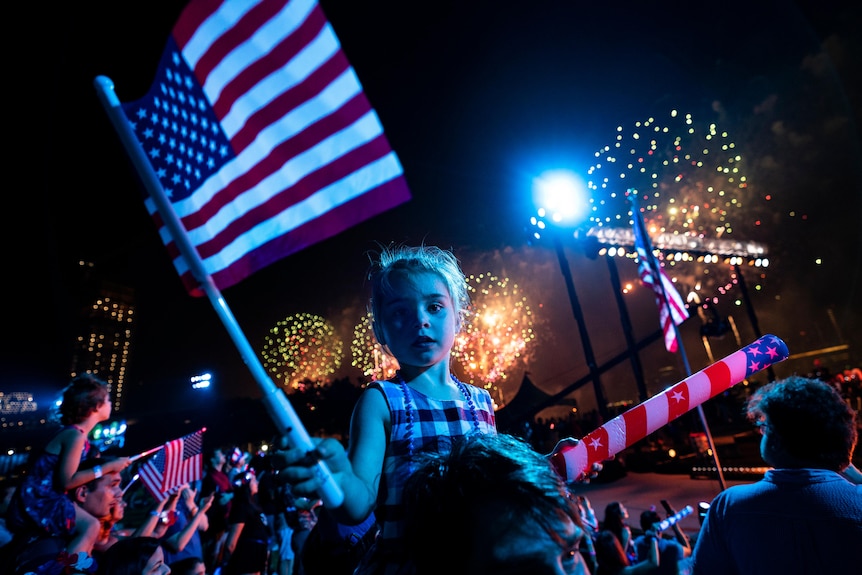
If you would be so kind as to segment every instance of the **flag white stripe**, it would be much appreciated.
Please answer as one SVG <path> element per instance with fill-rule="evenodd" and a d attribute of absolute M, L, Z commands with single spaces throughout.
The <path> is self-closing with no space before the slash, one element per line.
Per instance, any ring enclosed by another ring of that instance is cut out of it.
<path fill-rule="evenodd" d="M 244 15 L 254 9 L 263 0 L 247 0 L 243 2 L 225 2 L 198 27 L 182 49 L 184 57 L 192 69 L 215 42 L 240 21 Z"/>
<path fill-rule="evenodd" d="M 292 34 L 307 18 L 314 6 L 310 4 L 306 6 L 306 13 L 299 12 L 293 2 L 289 2 L 282 11 L 255 31 L 255 33 L 225 56 L 211 71 L 202 86 L 204 92 L 212 103 L 217 102 L 226 85 L 232 81 L 237 73 L 252 65 L 258 60 L 266 55 L 281 42 Z"/>
<path fill-rule="evenodd" d="M 340 51 L 340 46 L 331 27 L 326 24 L 319 35 L 283 67 L 274 71 L 255 85 L 233 103 L 229 111 L 220 122 L 228 138 L 232 139 L 246 123 L 249 117 L 269 105 L 272 101 L 303 81 Z M 350 91 L 339 100 L 335 99 L 332 106 L 318 106 L 328 112 L 324 113 L 318 112 L 314 120 L 338 109 L 344 101 L 362 89 L 351 87 Z M 211 102 L 217 103 L 217 95 L 207 94 Z M 331 94 L 337 86 L 327 86 L 325 91 Z M 303 118 L 303 123 L 308 119 Z"/>
<path fill-rule="evenodd" d="M 276 230 L 287 231 L 300 227 L 338 206 L 363 195 L 367 191 L 376 187 L 398 176 L 403 172 L 394 151 L 381 158 L 350 174 L 341 180 L 321 189 L 311 196 L 253 227 L 240 235 L 217 253 L 205 259 L 203 263 L 208 273 L 213 274 L 228 267 L 249 251 L 262 245 L 273 238 Z M 173 260 L 180 274 L 188 272 L 188 266 L 182 258 L 178 257 Z"/>
<path fill-rule="evenodd" d="M 262 131 L 251 145 L 207 180 L 202 186 L 186 199 L 172 203 L 179 218 L 195 213 L 212 200 L 216 194 L 247 173 L 262 160 L 270 155 L 275 148 L 319 119 L 322 112 L 331 109 L 333 104 L 342 105 L 351 97 L 361 92 L 361 86 L 351 69 L 332 84 L 351 84 L 353 91 L 345 89 L 344 85 L 330 86 L 313 100 L 291 111 L 282 120 Z M 370 111 L 344 129 L 332 134 L 311 148 L 293 157 L 256 186 L 222 207 L 221 212 L 230 216 L 212 218 L 210 231 L 214 236 L 240 214 L 245 213 L 272 197 L 271 189 L 287 189 L 301 179 L 383 133 L 382 126 L 374 112 Z M 334 94 L 345 95 L 345 100 L 333 103 L 331 98 Z M 153 214 L 156 207 L 154 202 L 149 202 L 148 207 Z M 161 232 L 164 241 L 170 236 L 164 228 Z"/>

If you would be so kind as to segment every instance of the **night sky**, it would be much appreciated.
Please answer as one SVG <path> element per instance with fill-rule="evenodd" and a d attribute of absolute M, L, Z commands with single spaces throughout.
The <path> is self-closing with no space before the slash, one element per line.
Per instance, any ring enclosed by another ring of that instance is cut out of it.
<path fill-rule="evenodd" d="M 595 152 L 636 121 L 678 110 L 730 133 L 742 156 L 749 184 L 742 208 L 733 212 L 735 237 L 767 245 L 771 264 L 763 278 L 746 277 L 762 331 L 784 338 L 793 354 L 849 342 L 852 354 L 831 366 L 859 365 L 862 298 L 862 172 L 860 75 L 862 16 L 843 2 L 722 2 L 700 8 L 689 2 L 630 3 L 529 2 L 366 2 L 319 0 L 403 164 L 413 200 L 335 237 L 284 259 L 223 292 L 252 346 L 259 347 L 268 328 L 287 315 L 304 312 L 325 316 L 342 332 L 346 347 L 366 300 L 367 251 L 389 242 L 430 243 L 453 249 L 468 274 L 491 271 L 523 286 L 536 317 L 537 345 L 511 376 L 505 392 L 513 395 L 526 368 L 535 384 L 552 394 L 587 373 L 560 269 L 550 246 L 530 241 L 531 181 L 545 169 L 567 168 L 584 175 L 596 161 Z M 66 381 L 76 308 L 77 260 L 93 261 L 95 273 L 136 289 L 138 320 L 129 368 L 129 407 L 157 401 L 168 407 L 185 399 L 185 379 L 194 372 L 214 371 L 219 395 L 255 396 L 257 387 L 207 300 L 187 296 L 144 208 L 137 178 L 97 98 L 92 79 L 101 74 L 111 78 L 122 101 L 136 100 L 147 91 L 168 33 L 184 2 L 98 2 L 50 8 L 22 7 L 21 26 L 34 29 L 7 62 L 7 118 L 13 123 L 7 162 L 6 295 L 0 377 L 0 390 L 59 389 Z M 567 252 L 599 363 L 625 349 L 604 259 L 593 260 L 572 244 Z M 681 365 L 657 343 L 642 354 L 651 390 L 678 381 Z M 652 296 L 642 290 L 627 300 L 638 338 L 659 328 Z M 691 364 L 696 371 L 708 364 L 695 317 L 682 326 Z M 739 325 L 743 345 L 755 338 L 751 325 L 732 292 L 717 305 Z M 636 397 L 626 365 L 607 378 L 609 400 Z M 716 358 L 738 349 L 731 335 L 713 343 Z M 618 264 L 624 280 L 636 278 L 636 265 L 630 259 Z M 782 368 L 806 371 L 812 357 Z M 699 270 L 676 270 L 692 282 Z"/>

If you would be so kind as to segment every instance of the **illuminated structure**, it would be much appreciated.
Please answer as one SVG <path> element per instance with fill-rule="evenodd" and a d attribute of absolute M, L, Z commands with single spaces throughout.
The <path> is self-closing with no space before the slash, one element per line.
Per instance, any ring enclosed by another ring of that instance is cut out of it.
<path fill-rule="evenodd" d="M 631 188 L 637 190 L 642 208 L 642 215 L 658 257 L 674 280 L 684 280 L 672 271 L 677 264 L 695 264 L 688 267 L 689 283 L 683 293 L 697 292 L 700 301 L 714 303 L 739 283 L 742 265 L 751 268 L 756 279 L 755 289 L 759 291 L 769 264 L 766 247 L 758 242 L 741 239 L 740 234 L 755 234 L 770 212 L 772 195 L 757 193 L 751 188 L 743 169 L 743 159 L 730 135 L 713 123 L 696 122 L 692 115 L 672 110 L 664 117 L 651 117 L 627 127 L 618 126 L 614 143 L 603 146 L 595 154 L 596 162 L 589 170 L 588 186 L 592 193 L 588 236 L 594 237 L 603 246 L 598 255 L 635 258 L 633 247 L 632 216 L 625 192 Z"/>
<path fill-rule="evenodd" d="M 77 336 L 74 345 L 70 372 L 71 377 L 87 373 L 96 375 L 107 383 L 114 403 L 113 407 L 114 411 L 120 411 L 123 404 L 123 386 L 125 381 L 135 313 L 133 290 L 113 284 L 104 283 L 97 290 L 96 294 L 84 311 L 82 334 Z"/>

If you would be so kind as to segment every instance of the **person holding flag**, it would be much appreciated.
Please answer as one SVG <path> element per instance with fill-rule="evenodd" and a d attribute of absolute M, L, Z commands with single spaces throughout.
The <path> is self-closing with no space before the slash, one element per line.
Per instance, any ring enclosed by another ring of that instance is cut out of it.
<path fill-rule="evenodd" d="M 398 361 L 399 369 L 392 379 L 371 382 L 359 399 L 352 415 L 349 447 L 347 452 L 338 440 L 331 438 L 321 440 L 313 453 L 294 447 L 277 451 L 273 456 L 273 465 L 290 484 L 296 495 L 314 494 L 320 485 L 313 464 L 322 459 L 326 463 L 344 494 L 344 503 L 337 507 L 324 506 L 318 528 L 329 519 L 345 525 L 358 525 L 374 514 L 379 522 L 381 532 L 359 567 L 359 573 L 409 573 L 402 546 L 405 518 L 401 497 L 404 484 L 416 468 L 419 452 L 430 451 L 446 452 L 454 438 L 472 434 L 496 434 L 493 403 L 487 389 L 460 382 L 451 371 L 451 353 L 455 338 L 468 314 L 469 296 L 465 277 L 452 253 L 434 246 L 417 246 L 391 246 L 382 250 L 371 266 L 371 292 L 372 327 L 377 341 Z"/>
<path fill-rule="evenodd" d="M 88 458 L 92 459 L 88 435 L 98 423 L 110 418 L 112 406 L 107 384 L 90 373 L 74 378 L 65 388 L 56 414 L 62 426 L 39 453 L 30 458 L 27 471 L 19 488 L 14 492 L 7 511 L 7 526 L 17 537 L 42 536 L 68 538 L 67 551 L 70 555 L 90 555 L 102 529 L 99 518 L 73 502 L 70 496 L 75 490 L 110 473 L 119 473 L 131 464 L 131 458 L 120 457 L 99 465 L 82 465 Z"/>
<path fill-rule="evenodd" d="M 311 451 L 313 441 L 282 390 L 276 388 L 219 292 L 274 262 L 411 199 L 402 168 L 332 28 L 316 0 L 241 2 L 190 0 L 173 27 L 149 92 L 138 100 L 121 102 L 109 77 L 97 76 L 93 84 L 146 189 L 146 204 L 179 275 L 191 295 L 208 297 L 263 392 L 263 401 L 280 431 L 288 435 L 292 444 Z M 337 505 L 343 498 L 322 461 L 316 473 L 329 479 L 320 483 L 321 499 Z"/>

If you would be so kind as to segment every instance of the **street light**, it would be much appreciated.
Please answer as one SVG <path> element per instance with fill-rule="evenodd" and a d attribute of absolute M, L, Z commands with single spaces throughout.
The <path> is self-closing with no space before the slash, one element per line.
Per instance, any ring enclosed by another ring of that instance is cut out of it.
<path fill-rule="evenodd" d="M 537 239 L 541 237 L 542 231 L 547 230 L 552 239 L 561 271 L 565 281 L 572 309 L 578 328 L 585 357 L 594 389 L 598 409 L 604 421 L 608 419 L 607 404 L 593 350 L 573 280 L 569 263 L 565 255 L 561 238 L 564 228 L 575 226 L 586 219 L 587 209 L 587 188 L 583 181 L 570 171 L 564 170 L 547 171 L 533 181 L 533 198 L 539 217 L 534 216 L 530 221 L 538 230 L 533 234 Z"/>

